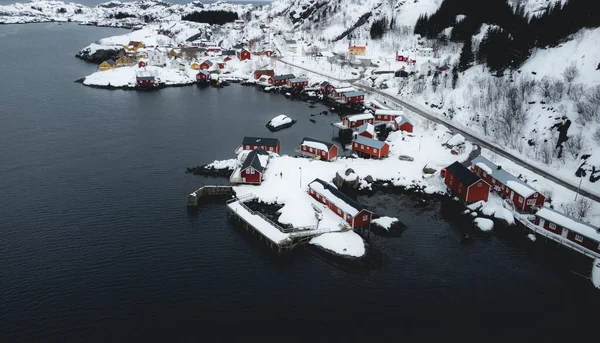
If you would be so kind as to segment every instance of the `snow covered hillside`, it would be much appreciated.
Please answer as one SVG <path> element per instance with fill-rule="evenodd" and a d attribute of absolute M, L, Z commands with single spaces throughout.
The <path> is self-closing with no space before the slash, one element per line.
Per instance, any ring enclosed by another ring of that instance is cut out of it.
<path fill-rule="evenodd" d="M 156 21 L 168 21 L 181 20 L 182 15 L 190 14 L 196 11 L 219 10 L 236 12 L 241 18 L 254 7 L 250 4 L 234 4 L 221 1 L 213 3 L 204 4 L 199 1 L 195 1 L 185 4 L 172 4 L 158 0 L 144 0 L 128 2 L 114 1 L 107 2 L 94 7 L 90 7 L 79 4 L 61 1 L 47 1 L 43 0 L 24 3 L 18 3 L 0 6 L 0 24 L 31 23 L 61 21 L 70 21 L 101 26 L 128 27 L 142 23 Z"/>

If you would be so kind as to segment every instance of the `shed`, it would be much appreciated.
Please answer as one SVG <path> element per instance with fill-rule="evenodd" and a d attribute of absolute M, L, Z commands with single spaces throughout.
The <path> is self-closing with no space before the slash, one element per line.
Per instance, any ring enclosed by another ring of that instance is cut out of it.
<path fill-rule="evenodd" d="M 262 69 L 258 70 L 255 70 L 254 73 L 254 77 L 255 79 L 259 79 L 263 75 L 272 77 L 276 75 L 275 74 L 274 70 L 270 69 Z"/>
<path fill-rule="evenodd" d="M 361 126 L 366 123 L 370 123 L 373 124 L 374 122 L 374 116 L 370 113 L 364 113 L 362 114 L 361 114 L 346 116 L 342 119 L 342 124 L 347 127 L 353 129 L 355 129 Z"/>
<path fill-rule="evenodd" d="M 548 231 L 565 239 L 575 244 L 592 251 L 597 254 L 600 254 L 600 231 L 595 227 L 590 224 L 574 218 L 544 206 L 535 213 L 535 218 L 534 223 Z"/>
<path fill-rule="evenodd" d="M 445 168 L 445 183 L 451 194 L 455 195 L 462 201 L 467 204 L 483 200 L 484 201 L 488 200 L 490 185 L 480 178 L 466 167 L 459 162 L 455 162 Z"/>
<path fill-rule="evenodd" d="M 302 141 L 298 150 L 300 154 L 313 157 L 320 158 L 318 159 L 329 161 L 337 157 L 338 153 L 338 148 L 335 144 L 314 139 L 313 138 L 305 137 Z"/>
<path fill-rule="evenodd" d="M 374 118 L 375 122 L 394 122 L 397 117 L 404 115 L 404 111 L 400 110 L 380 109 L 376 109 L 374 113 Z"/>
<path fill-rule="evenodd" d="M 357 135 L 370 138 L 374 138 L 375 136 L 375 126 L 370 123 L 364 123 L 363 125 L 358 128 Z"/>
<path fill-rule="evenodd" d="M 200 70 L 196 75 L 196 80 L 199 82 L 206 82 L 210 80 L 210 75 L 211 75 L 208 71 L 204 70 Z"/>
<path fill-rule="evenodd" d="M 286 74 L 282 75 L 276 75 L 272 77 L 269 81 L 272 84 L 276 86 L 283 85 L 285 85 L 286 84 L 288 80 L 296 78 L 294 74 Z"/>
<path fill-rule="evenodd" d="M 364 101 L 364 99 L 365 93 L 361 91 L 355 90 L 353 91 L 346 92 L 342 94 L 342 101 L 346 102 L 347 103 L 355 103 Z"/>
<path fill-rule="evenodd" d="M 104 71 L 112 69 L 116 67 L 116 63 L 113 59 L 109 59 L 103 62 L 99 65 L 99 69 L 100 71 Z"/>
<path fill-rule="evenodd" d="M 245 49 L 241 49 L 236 52 L 236 54 L 239 60 L 243 61 L 246 60 L 250 60 L 251 58 L 251 52 Z"/>
<path fill-rule="evenodd" d="M 395 129 L 398 131 L 402 131 L 412 133 L 413 131 L 413 125 L 408 118 L 404 115 L 401 115 L 396 117 L 394 121 L 395 125 Z"/>
<path fill-rule="evenodd" d="M 302 88 L 308 86 L 308 79 L 304 77 L 297 77 L 299 78 L 295 78 L 287 80 L 287 85 L 292 88 Z"/>
<path fill-rule="evenodd" d="M 260 148 L 258 148 L 251 151 L 247 156 L 242 165 L 240 169 L 240 175 L 243 183 L 250 184 L 262 184 L 263 174 L 266 169 L 268 162 L 269 156 L 267 152 Z"/>
<path fill-rule="evenodd" d="M 354 228 L 367 227 L 370 225 L 373 213 L 365 208 L 365 207 L 342 192 L 333 185 L 318 178 L 308 184 L 308 191 L 309 195 L 319 202 L 323 204 L 340 217 L 350 226 Z"/>
<path fill-rule="evenodd" d="M 352 150 L 358 153 L 361 157 L 383 158 L 388 156 L 389 152 L 389 146 L 386 142 L 380 141 L 375 139 L 362 136 L 358 136 L 353 139 L 352 144 Z"/>
<path fill-rule="evenodd" d="M 270 138 L 248 137 L 244 137 L 242 143 L 242 150 L 252 150 L 260 148 L 266 151 L 272 152 L 279 153 L 280 149 L 280 140 L 276 138 Z"/>

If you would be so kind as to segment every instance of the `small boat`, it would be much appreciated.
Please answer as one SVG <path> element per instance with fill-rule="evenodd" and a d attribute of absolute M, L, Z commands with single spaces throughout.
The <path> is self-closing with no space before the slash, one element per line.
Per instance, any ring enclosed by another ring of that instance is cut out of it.
<path fill-rule="evenodd" d="M 314 119 L 309 119 L 310 122 L 315 123 L 316 123 L 316 120 Z"/>
<path fill-rule="evenodd" d="M 309 108 L 314 108 L 317 106 L 313 105 L 310 105 Z"/>

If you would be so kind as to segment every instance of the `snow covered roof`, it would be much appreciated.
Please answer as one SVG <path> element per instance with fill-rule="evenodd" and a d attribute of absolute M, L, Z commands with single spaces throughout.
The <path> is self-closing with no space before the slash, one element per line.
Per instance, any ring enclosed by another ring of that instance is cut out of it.
<path fill-rule="evenodd" d="M 359 120 L 363 120 L 374 119 L 373 115 L 370 113 L 364 113 L 362 114 L 361 114 L 346 116 L 345 119 L 350 122 L 358 121 Z"/>
<path fill-rule="evenodd" d="M 369 133 L 372 137 L 373 136 L 375 135 L 375 131 L 374 126 L 370 123 L 365 123 L 359 127 L 358 132 L 359 134 L 365 132 Z"/>
<path fill-rule="evenodd" d="M 276 75 L 273 77 L 271 78 L 275 81 L 277 81 L 293 79 L 295 78 L 295 75 L 293 74 L 284 74 L 282 75 Z"/>
<path fill-rule="evenodd" d="M 334 144 L 314 139 L 308 137 L 304 137 L 302 142 L 301 145 L 309 146 L 310 147 L 321 150 L 328 151 L 334 146 Z"/>
<path fill-rule="evenodd" d="M 356 216 L 360 211 L 364 209 L 362 205 L 356 201 L 352 199 L 342 192 L 333 185 L 318 178 L 309 183 L 309 187 L 326 198 L 333 204 L 344 212 L 352 216 Z"/>
<path fill-rule="evenodd" d="M 251 167 L 256 170 L 262 173 L 266 167 L 266 159 L 260 156 L 268 156 L 267 152 L 260 148 L 257 148 L 249 153 L 244 161 L 242 165 L 241 170 Z"/>
<path fill-rule="evenodd" d="M 453 162 L 450 166 L 446 167 L 446 171 L 452 175 L 458 178 L 464 185 L 469 186 L 475 183 L 480 180 L 479 176 L 478 176 L 471 171 L 460 163 L 458 162 Z"/>
<path fill-rule="evenodd" d="M 490 161 L 486 158 L 480 155 L 471 161 L 471 165 L 478 166 L 480 163 L 487 166 L 493 172 L 489 174 L 494 178 L 521 196 L 525 197 L 525 198 L 537 192 L 533 187 L 527 184 L 522 180 L 501 168 L 499 169 L 497 165 Z"/>
<path fill-rule="evenodd" d="M 412 125 L 412 124 L 409 119 L 405 116 L 404 115 L 400 115 L 395 118 L 395 123 L 396 121 L 397 125 L 401 125 L 405 123 Z"/>
<path fill-rule="evenodd" d="M 110 65 L 110 66 L 114 66 L 116 63 L 113 59 L 109 59 L 104 62 Z"/>
<path fill-rule="evenodd" d="M 352 91 L 351 91 L 343 93 L 344 96 L 346 97 L 363 96 L 364 94 L 364 92 L 356 90 Z"/>
<path fill-rule="evenodd" d="M 289 79 L 290 84 L 291 83 L 295 83 L 308 82 L 308 79 L 304 77 L 299 77 L 297 78 Z"/>
<path fill-rule="evenodd" d="M 382 141 L 362 136 L 357 136 L 357 137 L 353 139 L 353 142 L 371 147 L 378 149 L 381 149 L 386 143 Z"/>
<path fill-rule="evenodd" d="M 207 65 L 212 66 L 213 64 L 213 62 L 209 60 L 206 60 L 201 63 L 206 63 Z"/>
<path fill-rule="evenodd" d="M 568 216 L 562 213 L 556 211 L 547 207 L 542 207 L 535 215 L 548 221 L 592 239 L 600 243 L 600 233 L 598 229 L 589 224 L 584 222 Z"/>
<path fill-rule="evenodd" d="M 404 111 L 402 110 L 396 110 L 380 109 L 376 109 L 375 111 L 375 115 L 390 115 L 397 116 L 404 115 Z"/>
<path fill-rule="evenodd" d="M 210 76 L 210 73 L 208 71 L 204 70 L 200 70 L 198 73 L 198 74 L 202 74 L 206 76 Z"/>
<path fill-rule="evenodd" d="M 295 44 L 297 43 L 296 40 L 288 39 L 285 40 L 286 44 Z"/>
<path fill-rule="evenodd" d="M 357 90 L 353 87 L 347 86 L 349 87 L 345 87 L 335 88 L 335 92 L 341 94 L 347 92 L 355 91 Z"/>
<path fill-rule="evenodd" d="M 242 143 L 244 145 L 257 145 L 275 147 L 279 144 L 279 139 L 275 138 L 270 138 L 248 137 L 244 137 Z"/>

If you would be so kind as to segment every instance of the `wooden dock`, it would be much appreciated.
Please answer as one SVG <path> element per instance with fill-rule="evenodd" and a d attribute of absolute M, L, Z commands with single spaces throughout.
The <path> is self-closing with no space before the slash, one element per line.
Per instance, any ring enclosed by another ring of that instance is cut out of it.
<path fill-rule="evenodd" d="M 202 199 L 213 199 L 221 197 L 229 197 L 235 194 L 233 190 L 232 186 L 204 186 L 191 193 L 187 197 L 187 207 L 196 207 Z"/>

